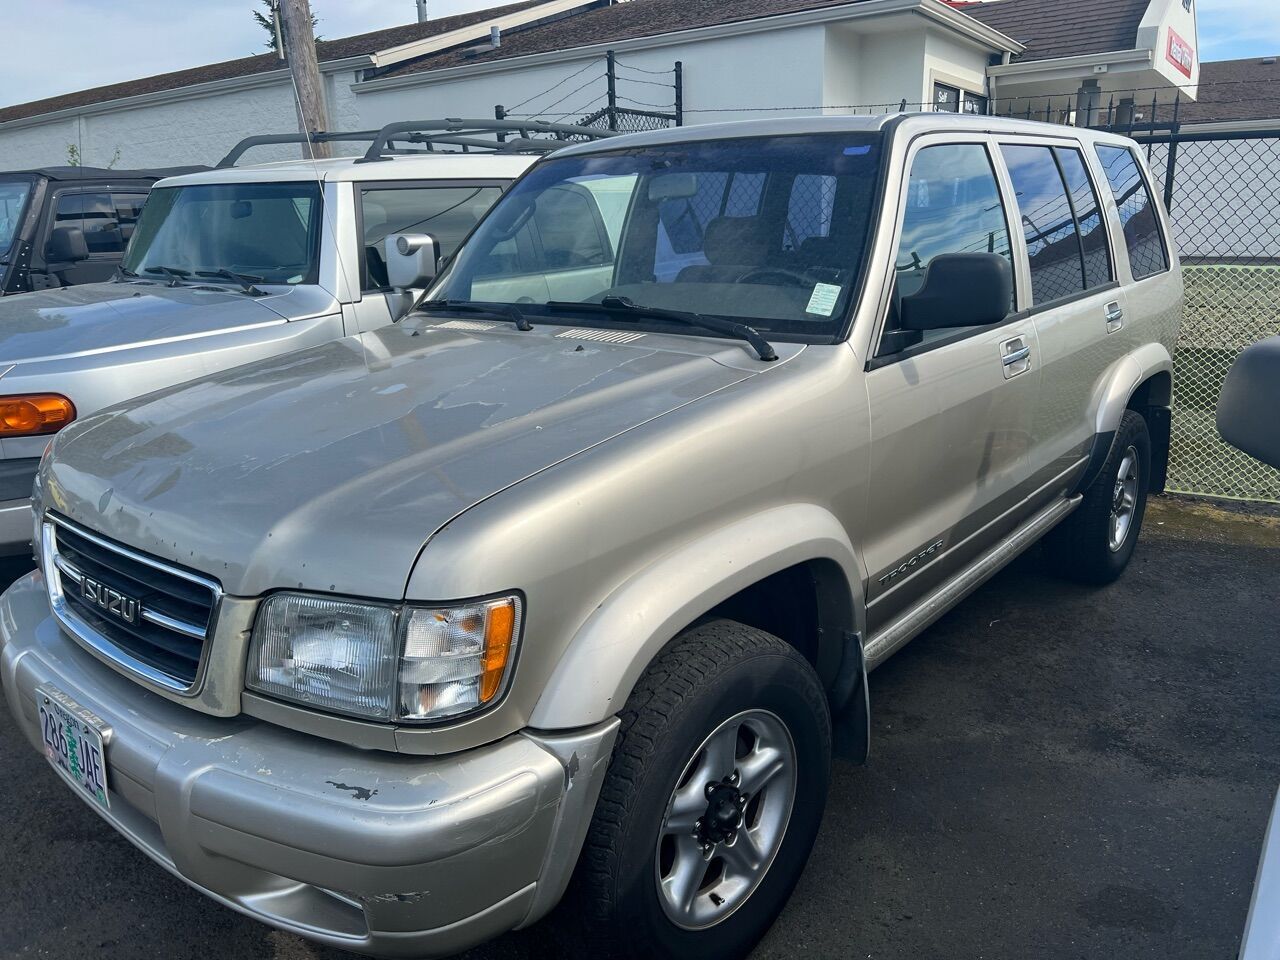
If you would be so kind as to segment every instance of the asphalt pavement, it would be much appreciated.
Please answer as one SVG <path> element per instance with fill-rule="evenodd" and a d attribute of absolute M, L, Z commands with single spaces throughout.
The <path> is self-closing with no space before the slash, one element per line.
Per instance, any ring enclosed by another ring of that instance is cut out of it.
<path fill-rule="evenodd" d="M 1238 947 L 1269 809 L 1280 778 L 1280 519 L 1164 502 L 1153 509 L 1134 563 L 1119 584 L 1097 591 L 1050 579 L 1033 550 L 882 667 L 871 678 L 874 733 L 872 761 L 862 768 L 837 759 L 828 812 L 812 860 L 787 909 L 758 950 L 756 960 L 803 957 L 915 960 L 970 958 L 1231 958 Z M 75 798 L 15 730 L 6 710 L 0 723 L 0 957 L 335 960 L 349 956 L 270 929 L 208 901 L 155 866 Z M 536 927 L 470 952 L 467 960 L 544 960 L 556 955 L 550 940 Z M 22 571 L 11 564 L 3 584 Z"/>

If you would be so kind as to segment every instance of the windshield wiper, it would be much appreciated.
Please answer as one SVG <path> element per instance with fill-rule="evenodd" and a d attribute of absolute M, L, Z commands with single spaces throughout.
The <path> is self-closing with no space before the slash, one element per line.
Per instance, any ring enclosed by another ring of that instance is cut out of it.
<path fill-rule="evenodd" d="M 420 303 L 416 310 L 424 312 L 463 312 L 480 314 L 508 319 L 514 322 L 517 329 L 521 331 L 528 331 L 533 329 L 531 324 L 521 311 L 514 304 L 492 303 L 480 303 L 458 300 L 433 300 Z"/>
<path fill-rule="evenodd" d="M 134 279 L 138 278 L 138 274 L 119 265 L 112 280 L 127 279 Z"/>
<path fill-rule="evenodd" d="M 639 315 L 658 320 L 666 320 L 723 333 L 748 342 L 756 352 L 761 360 L 768 362 L 777 360 L 778 356 L 772 345 L 754 328 L 747 324 L 692 312 L 678 311 L 646 306 L 635 303 L 625 296 L 605 296 L 600 303 L 568 301 L 548 301 L 546 307 L 567 312 L 577 312 Z"/>
<path fill-rule="evenodd" d="M 260 282 L 265 278 L 260 276 L 238 273 L 225 268 L 209 271 L 195 271 L 195 275 L 201 277 L 219 278 L 229 280 L 239 285 L 244 292 L 252 296 L 263 296 L 267 294 L 253 284 Z"/>
<path fill-rule="evenodd" d="M 180 281 L 191 276 L 191 272 L 183 269 L 160 265 L 144 268 L 144 272 L 160 274 L 170 277 L 169 287 L 176 287 L 180 285 Z"/>

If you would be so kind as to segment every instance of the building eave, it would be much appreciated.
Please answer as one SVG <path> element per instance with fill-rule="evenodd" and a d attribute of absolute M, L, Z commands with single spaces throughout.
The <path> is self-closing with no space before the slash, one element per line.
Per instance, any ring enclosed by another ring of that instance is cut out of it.
<path fill-rule="evenodd" d="M 1049 75 L 1091 74 L 1096 66 L 1120 66 L 1135 65 L 1140 68 L 1153 62 L 1153 51 L 1147 47 L 1142 49 L 1113 51 L 1080 55 L 1070 57 L 1054 58 L 996 65 L 988 68 L 989 76 L 1000 79 L 1013 78 L 1029 80 L 1049 79 Z"/>
<path fill-rule="evenodd" d="M 479 41 L 489 36 L 491 27 L 496 26 L 503 30 L 528 25 L 549 17 L 555 17 L 582 8 L 596 5 L 600 0 L 547 0 L 539 5 L 499 16 L 439 34 L 374 52 L 372 56 L 375 69 L 385 69 L 400 63 L 467 43 Z"/>
<path fill-rule="evenodd" d="M 874 18 L 894 14 L 913 13 L 954 30 L 966 38 L 995 52 L 1021 53 L 1025 48 L 1016 41 L 953 9 L 939 0 L 863 0 L 848 4 L 686 29 L 640 37 L 621 39 L 469 64 L 463 64 L 399 76 L 377 78 L 353 84 L 352 89 L 356 94 L 462 79 L 477 75 L 514 71 L 531 67 L 602 56 L 607 50 L 621 52 L 660 48 L 673 45 L 747 35 L 776 29 Z"/>

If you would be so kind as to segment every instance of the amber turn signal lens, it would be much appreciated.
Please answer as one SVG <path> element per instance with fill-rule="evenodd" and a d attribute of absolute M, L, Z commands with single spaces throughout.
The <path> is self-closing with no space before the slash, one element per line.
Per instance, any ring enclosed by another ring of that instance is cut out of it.
<path fill-rule="evenodd" d="M 35 436 L 56 433 L 74 420 L 76 414 L 74 406 L 70 400 L 57 394 L 32 394 L 0 397 L 0 437 L 14 437 Z"/>
<path fill-rule="evenodd" d="M 498 692 L 513 645 L 515 622 L 515 604 L 511 599 L 490 605 L 488 612 L 480 687 L 480 703 L 489 703 Z"/>

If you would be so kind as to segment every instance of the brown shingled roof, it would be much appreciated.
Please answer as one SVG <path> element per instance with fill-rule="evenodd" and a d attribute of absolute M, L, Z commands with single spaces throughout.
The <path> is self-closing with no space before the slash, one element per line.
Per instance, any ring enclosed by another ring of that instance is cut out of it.
<path fill-rule="evenodd" d="M 499 49 L 454 49 L 397 65 L 383 75 L 400 76 L 473 63 L 481 63 L 625 40 L 816 9 L 856 4 L 866 0 L 735 0 L 731 3 L 720 0 L 631 0 L 624 3 L 588 10 L 571 17 L 529 28 L 505 32 Z"/>
<path fill-rule="evenodd" d="M 215 81 L 279 70 L 282 65 L 274 52 L 266 53 L 88 89 L 7 107 L 0 108 L 0 123 L 73 108 Z M 323 63 L 368 54 L 482 22 L 497 15 L 536 6 L 543 0 L 522 0 L 518 2 L 464 14 L 384 29 L 354 36 L 317 42 L 318 59 Z"/>
<path fill-rule="evenodd" d="M 987 3 L 973 3 L 960 7 L 961 11 L 1025 45 L 1028 49 L 1016 60 L 1029 61 L 1134 49 L 1140 24 L 1151 0 L 1036 0 L 995 0 Z"/>
<path fill-rule="evenodd" d="M 1179 106 L 1179 119 L 1183 122 L 1204 122 L 1222 120 L 1247 120 L 1276 119 L 1280 125 L 1280 64 L 1275 57 L 1202 62 L 1197 101 L 1192 101 L 1184 97 Z"/>

